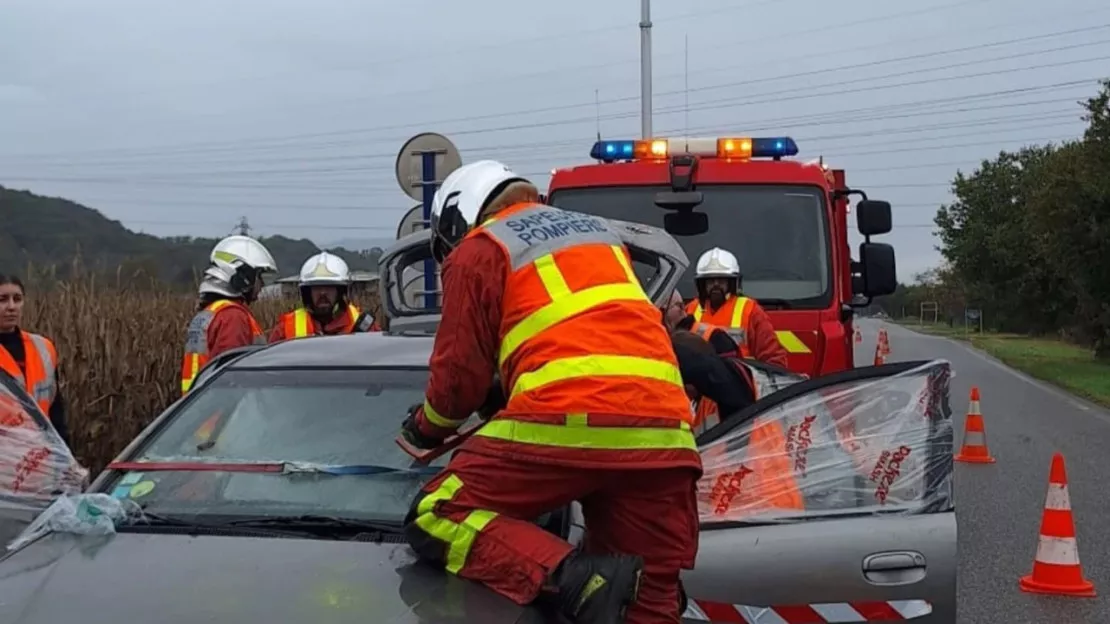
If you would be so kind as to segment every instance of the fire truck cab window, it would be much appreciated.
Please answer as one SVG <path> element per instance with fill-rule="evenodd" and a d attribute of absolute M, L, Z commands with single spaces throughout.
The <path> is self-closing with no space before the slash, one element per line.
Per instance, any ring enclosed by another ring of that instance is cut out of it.
<path fill-rule="evenodd" d="M 689 257 L 690 266 L 679 284 L 679 290 L 686 299 L 694 296 L 694 272 L 697 258 L 709 248 L 721 247 L 735 254 L 739 261 L 743 278 L 742 288 L 746 295 L 758 299 L 786 300 L 794 308 L 828 306 L 831 294 L 829 231 L 823 193 L 814 187 L 771 185 L 698 185 L 705 201 L 695 209 L 709 216 L 709 231 L 695 236 L 674 236 Z M 669 188 L 660 186 L 627 186 L 566 189 L 553 191 L 549 202 L 564 209 L 661 227 L 667 210 L 654 205 L 654 195 Z"/>

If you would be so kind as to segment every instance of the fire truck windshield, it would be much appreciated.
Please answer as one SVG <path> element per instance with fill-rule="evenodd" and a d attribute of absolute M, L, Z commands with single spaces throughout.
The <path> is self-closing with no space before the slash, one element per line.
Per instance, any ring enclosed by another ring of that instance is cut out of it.
<path fill-rule="evenodd" d="M 686 299 L 695 296 L 694 276 L 697 259 L 704 251 L 719 246 L 737 255 L 742 273 L 742 289 L 746 295 L 772 304 L 778 302 L 790 308 L 824 308 L 830 304 L 832 291 L 831 284 L 829 228 L 823 192 L 807 185 L 727 185 L 698 185 L 705 201 L 695 209 L 709 216 L 708 232 L 692 236 L 675 236 L 688 256 L 691 265 L 679 283 L 679 290 Z M 664 215 L 669 211 L 654 205 L 655 193 L 670 190 L 662 185 L 553 189 L 548 202 L 561 208 L 611 218 L 663 227 Z"/>

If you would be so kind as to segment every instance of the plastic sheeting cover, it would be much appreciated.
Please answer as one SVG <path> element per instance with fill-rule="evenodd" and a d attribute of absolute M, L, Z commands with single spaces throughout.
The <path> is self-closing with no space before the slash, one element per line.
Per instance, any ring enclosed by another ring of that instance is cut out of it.
<path fill-rule="evenodd" d="M 64 495 L 58 498 L 44 511 L 19 535 L 7 545 L 7 550 L 16 550 L 48 533 L 57 532 L 85 535 L 112 535 L 116 534 L 115 523 L 130 519 L 141 519 L 143 515 L 138 504 L 133 501 L 120 501 L 106 494 L 96 493 L 92 494 Z"/>
<path fill-rule="evenodd" d="M 18 517 L 21 512 L 42 510 L 59 495 L 80 493 L 87 482 L 89 473 L 78 462 L 41 410 L 23 393 L 12 385 L 16 382 L 3 373 L 0 377 L 0 518 Z"/>
<path fill-rule="evenodd" d="M 791 385 L 730 418 L 698 439 L 705 472 L 698 485 L 699 516 L 703 524 L 730 522 L 790 522 L 809 517 L 865 513 L 928 513 L 952 508 L 952 421 L 949 400 L 950 365 L 944 361 L 895 364 L 855 370 Z"/>

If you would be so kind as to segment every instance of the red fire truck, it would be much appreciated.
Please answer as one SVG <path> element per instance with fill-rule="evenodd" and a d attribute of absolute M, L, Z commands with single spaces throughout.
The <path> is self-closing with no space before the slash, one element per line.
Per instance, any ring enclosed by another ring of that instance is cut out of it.
<path fill-rule="evenodd" d="M 550 204 L 571 210 L 662 227 L 680 242 L 691 263 L 678 288 L 687 301 L 695 296 L 694 266 L 701 253 L 716 246 L 729 250 L 739 258 L 743 291 L 766 308 L 788 353 L 791 370 L 816 376 L 854 367 L 852 322 L 855 308 L 868 305 L 872 297 L 893 293 L 896 285 L 894 247 L 870 239 L 891 231 L 890 203 L 868 199 L 865 192 L 847 187 L 843 170 L 829 169 L 820 162 L 803 163 L 788 158 L 798 154 L 797 144 L 790 138 L 721 137 L 598 141 L 589 153 L 597 163 L 554 170 L 547 197 Z M 865 238 L 854 261 L 848 244 L 849 199 L 852 195 L 860 198 L 854 207 L 858 230 Z"/>

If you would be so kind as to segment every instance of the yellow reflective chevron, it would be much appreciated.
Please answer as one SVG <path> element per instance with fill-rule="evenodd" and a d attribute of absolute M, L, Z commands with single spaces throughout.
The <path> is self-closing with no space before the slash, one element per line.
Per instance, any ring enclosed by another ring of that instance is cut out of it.
<path fill-rule="evenodd" d="M 456 575 L 465 564 L 470 550 L 477 536 L 498 514 L 487 510 L 472 510 L 460 524 L 433 514 L 437 502 L 452 499 L 463 486 L 462 480 L 457 475 L 451 475 L 434 491 L 423 497 L 417 507 L 417 516 L 415 523 L 429 535 L 448 544 L 445 565 L 446 571 Z"/>
<path fill-rule="evenodd" d="M 811 349 L 803 343 L 800 339 L 794 332 L 786 330 L 777 330 L 775 333 L 780 343 L 788 353 L 797 354 L 803 354 L 812 353 Z"/>

